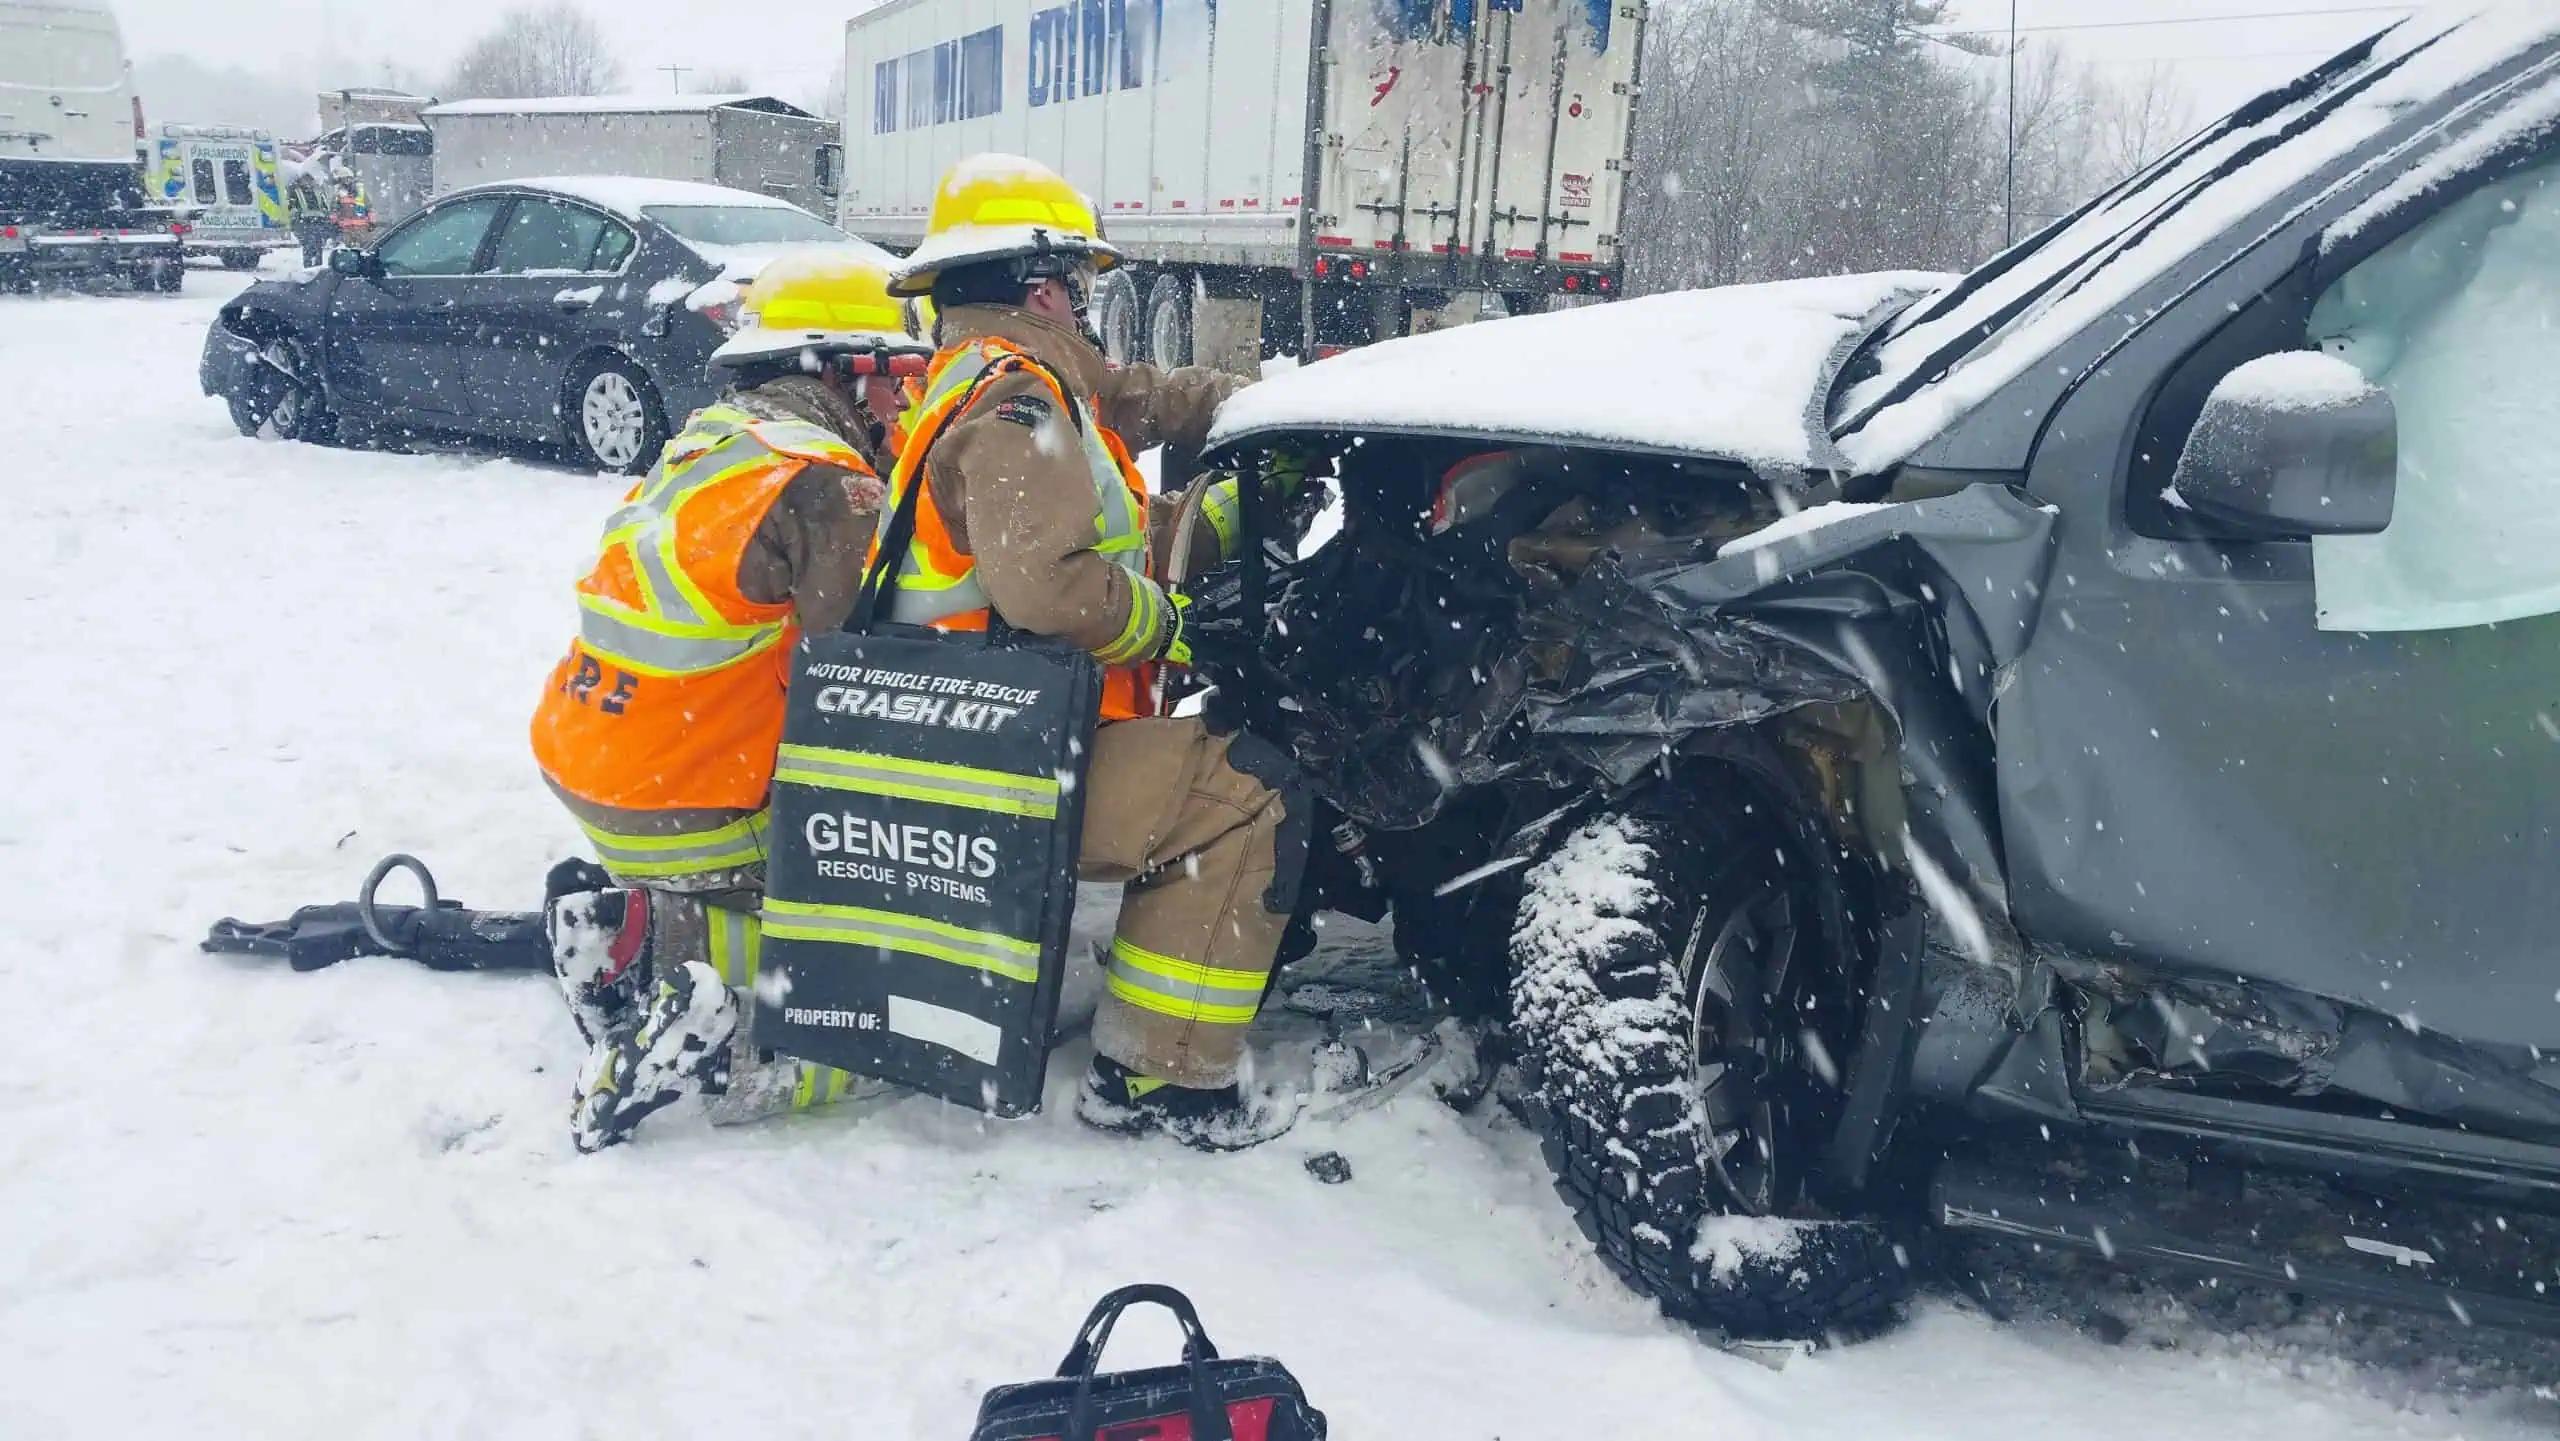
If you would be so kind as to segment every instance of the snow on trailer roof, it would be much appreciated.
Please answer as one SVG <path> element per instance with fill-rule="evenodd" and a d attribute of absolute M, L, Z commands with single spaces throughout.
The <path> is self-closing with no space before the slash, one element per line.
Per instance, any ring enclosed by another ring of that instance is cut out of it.
<path fill-rule="evenodd" d="M 502 98 L 456 101 L 425 107 L 420 114 L 431 117 L 482 115 L 702 113 L 716 109 L 735 108 L 814 119 L 812 113 L 771 95 L 757 92 L 733 93 Z"/>
<path fill-rule="evenodd" d="M 1953 279 L 1930 272 L 1883 272 L 1669 293 L 1597 306 L 1468 325 L 1359 348 L 1270 378 L 1236 394 L 1219 409 L 1212 445 L 1280 431 L 1364 432 L 1538 439 L 1731 460 L 1763 468 L 1821 468 L 1832 462 L 1827 438 L 1808 406 L 1873 316 Z"/>
<path fill-rule="evenodd" d="M 809 213 L 788 201 L 756 192 L 696 182 L 621 175 L 569 175 L 495 180 L 457 189 L 455 195 L 477 189 L 530 188 L 548 190 L 593 204 L 628 218 L 639 218 L 643 208 L 661 206 L 760 208 L 793 210 Z"/>
<path fill-rule="evenodd" d="M 1847 388 L 1833 408 L 1841 452 L 1860 472 L 1876 473 L 1904 460 L 2088 326 L 2116 313 L 2181 260 L 2220 242 L 2234 254 L 2257 237 L 2229 232 L 2383 132 L 2413 107 L 2439 99 L 2560 36 L 2560 4 L 2552 0 L 2439 0 L 2299 79 L 2234 111 L 2120 186 L 1978 269 L 1955 287 L 1897 317 L 1873 349 L 1874 370 Z"/>

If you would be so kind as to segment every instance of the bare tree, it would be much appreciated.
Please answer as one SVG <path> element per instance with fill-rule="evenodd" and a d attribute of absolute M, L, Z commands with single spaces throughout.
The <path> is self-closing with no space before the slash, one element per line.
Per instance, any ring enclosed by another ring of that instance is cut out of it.
<path fill-rule="evenodd" d="M 507 12 L 493 29 L 472 42 L 464 51 L 442 90 L 447 98 L 504 98 L 607 93 L 619 81 L 621 70 L 593 16 L 572 0 L 553 0 L 548 5 L 520 6 Z"/>
<path fill-rule="evenodd" d="M 2166 75 L 2121 88 L 2103 84 L 2096 68 L 2070 65 L 2050 47 L 2031 46 L 2017 57 L 2014 129 L 2005 67 L 1980 62 L 2007 53 L 1997 42 L 1938 34 L 1946 7 L 1931 0 L 1658 0 L 1646 34 L 1645 95 L 1637 117 L 1635 171 L 1623 227 L 1631 293 L 1873 268 L 1969 268 L 2002 244 L 2010 146 L 2014 141 L 2020 233 L 2030 233 L 2157 153 L 2185 128 L 2186 100 Z"/>
<path fill-rule="evenodd" d="M 2195 128 L 2193 99 L 2171 73 L 2155 63 L 2127 84 L 2105 88 L 2098 96 L 2093 117 L 2094 156 L 2106 172 L 2099 178 L 2106 183 L 2128 176 L 2168 150 Z"/>

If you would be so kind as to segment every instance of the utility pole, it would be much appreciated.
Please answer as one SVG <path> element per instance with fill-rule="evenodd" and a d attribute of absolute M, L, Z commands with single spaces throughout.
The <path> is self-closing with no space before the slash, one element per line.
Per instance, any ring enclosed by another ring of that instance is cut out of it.
<path fill-rule="evenodd" d="M 2006 172 L 2004 210 L 2004 248 L 2015 243 L 2016 200 L 2015 185 L 2016 178 L 2015 149 L 2017 56 L 2018 52 L 2018 0 L 2010 0 L 2007 65 L 2005 166 Z"/>
<path fill-rule="evenodd" d="M 674 92 L 681 94 L 681 78 L 683 74 L 688 73 L 692 67 L 671 64 L 657 68 L 670 74 Z"/>

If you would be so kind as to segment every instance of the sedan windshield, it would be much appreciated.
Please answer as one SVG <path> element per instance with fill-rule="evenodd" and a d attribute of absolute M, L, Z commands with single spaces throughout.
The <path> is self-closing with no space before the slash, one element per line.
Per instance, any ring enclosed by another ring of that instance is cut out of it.
<path fill-rule="evenodd" d="M 798 208 L 786 207 L 664 205 L 644 207 L 642 214 L 683 239 L 713 246 L 803 243 L 843 243 L 848 237 L 842 232 Z"/>

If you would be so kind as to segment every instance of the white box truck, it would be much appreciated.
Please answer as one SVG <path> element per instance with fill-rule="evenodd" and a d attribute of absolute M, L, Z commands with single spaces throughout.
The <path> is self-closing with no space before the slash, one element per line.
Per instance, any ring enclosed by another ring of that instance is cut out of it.
<path fill-rule="evenodd" d="M 1261 354 L 1315 354 L 1436 323 L 1458 298 L 1500 295 L 1517 311 L 1556 295 L 1611 296 L 1620 284 L 1620 220 L 1647 4 L 1639 0 L 894 0 L 847 23 L 847 163 L 839 220 L 844 228 L 899 249 L 920 240 L 938 178 L 953 161 L 982 150 L 1018 152 L 1054 166 L 1093 197 L 1110 236 L 1133 260 L 1098 290 L 1096 323 L 1114 357 L 1250 368 Z"/>
<path fill-rule="evenodd" d="M 0 0 L 0 289 L 25 292 L 44 279 L 124 275 L 138 288 L 175 292 L 183 284 L 183 220 L 146 199 L 139 152 L 145 124 L 115 18 L 103 5 L 82 0 Z"/>
<path fill-rule="evenodd" d="M 616 174 L 716 184 L 769 195 L 822 215 L 832 212 L 840 151 L 837 125 L 772 96 L 751 94 L 664 95 L 478 100 L 443 103 L 421 111 L 434 136 L 436 193 L 485 182 L 566 174 Z"/>

